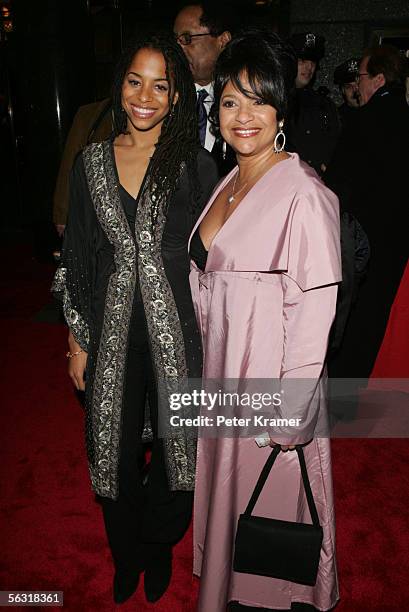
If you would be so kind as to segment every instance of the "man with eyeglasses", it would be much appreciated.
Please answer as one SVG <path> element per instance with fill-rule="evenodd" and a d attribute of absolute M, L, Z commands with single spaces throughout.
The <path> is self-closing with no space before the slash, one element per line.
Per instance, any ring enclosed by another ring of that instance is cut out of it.
<path fill-rule="evenodd" d="M 213 75 L 216 62 L 220 54 L 231 39 L 231 17 L 227 6 L 220 2 L 202 0 L 202 2 L 190 2 L 183 7 L 176 16 L 174 24 L 174 33 L 186 56 L 194 79 L 197 95 L 199 134 L 202 146 L 211 152 L 217 163 L 221 175 L 226 174 L 234 164 L 231 152 L 223 154 L 221 142 L 217 142 L 211 130 L 211 125 L 208 117 L 213 101 Z"/>
<path fill-rule="evenodd" d="M 409 124 L 409 109 L 405 99 L 404 79 L 405 75 L 404 59 L 396 48 L 385 45 L 365 50 L 358 71 L 358 86 L 361 105 L 347 125 L 342 134 L 327 171 L 324 175 L 324 181 L 339 196 L 342 208 L 353 214 L 361 224 L 368 236 L 371 252 L 368 269 L 355 306 L 351 313 L 341 348 L 333 363 L 332 376 L 354 378 L 365 378 L 370 375 L 383 338 L 392 304 L 408 258 L 407 226 L 403 221 L 404 211 L 408 208 Z"/>

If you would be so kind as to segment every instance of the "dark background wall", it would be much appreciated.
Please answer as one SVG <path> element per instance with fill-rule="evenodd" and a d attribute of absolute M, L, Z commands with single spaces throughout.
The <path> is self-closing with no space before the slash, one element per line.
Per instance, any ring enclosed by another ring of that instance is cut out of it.
<path fill-rule="evenodd" d="M 64 144 L 65 134 L 71 123 L 73 112 L 93 96 L 95 87 L 92 40 L 89 35 L 90 20 L 86 0 L 72 0 L 68 3 L 44 0 L 39 11 L 38 4 L 31 2 L 15 2 L 13 6 L 13 19 L 14 29 L 8 40 L 8 51 L 10 86 L 9 94 L 17 143 L 17 163 L 19 179 L 18 184 L 20 200 L 21 223 L 33 229 L 39 243 L 45 243 L 50 235 L 51 220 L 49 216 L 53 187 L 52 182 L 58 169 L 60 152 Z M 6 208 L 8 213 L 16 211 L 12 202 Z"/>
<path fill-rule="evenodd" d="M 0 0 L 0 158 L 2 173 L 0 192 L 3 213 L 0 217 L 0 229 L 29 228 L 41 250 L 49 253 L 56 236 L 51 221 L 52 199 L 56 176 L 66 136 L 74 115 L 79 105 L 102 99 L 108 95 L 116 61 L 128 37 L 137 30 L 144 28 L 170 29 L 179 0 L 44 0 L 40 4 L 29 0 Z M 332 82 L 332 74 L 336 65 L 351 55 L 357 54 L 382 32 L 409 34 L 409 0 L 263 0 L 219 0 L 232 3 L 240 26 L 256 23 L 266 25 L 286 37 L 290 32 L 311 31 L 323 34 L 327 40 L 327 55 L 321 63 L 317 84 L 325 84 L 331 89 L 333 98 L 339 102 L 338 93 Z"/>
<path fill-rule="evenodd" d="M 29 0 L 0 0 L 0 158 L 4 178 L 0 183 L 0 199 L 6 203 L 0 218 L 0 230 L 13 231 L 17 228 L 30 231 L 37 247 L 37 253 L 50 253 L 58 240 L 52 224 L 52 200 L 56 177 L 66 137 L 78 106 L 109 96 L 115 64 L 128 38 L 139 30 L 171 30 L 173 21 L 179 2 L 172 0 L 43 0 L 40 4 Z M 233 6 L 232 15 L 242 15 L 240 25 L 256 21 L 279 31 L 281 24 L 287 24 L 282 33 L 288 32 L 288 0 L 266 0 L 262 3 L 256 0 L 230 0 Z M 4 18 L 7 12 L 7 25 Z"/>
<path fill-rule="evenodd" d="M 333 85 L 333 71 L 338 64 L 352 56 L 359 55 L 366 46 L 378 42 L 380 32 L 406 31 L 409 44 L 409 0 L 291 0 L 290 19 L 290 25 L 291 33 L 309 31 L 324 35 L 326 39 L 326 55 L 320 64 L 320 69 L 317 75 L 317 85 L 326 85 L 331 91 L 331 95 L 335 101 L 340 102 L 338 89 Z"/>

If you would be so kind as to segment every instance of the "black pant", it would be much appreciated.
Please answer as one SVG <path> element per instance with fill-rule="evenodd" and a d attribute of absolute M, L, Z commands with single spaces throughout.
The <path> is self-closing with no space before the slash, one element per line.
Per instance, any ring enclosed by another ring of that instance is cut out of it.
<path fill-rule="evenodd" d="M 191 492 L 169 490 L 166 472 L 162 439 L 157 439 L 157 393 L 150 353 L 130 349 L 128 356 L 122 418 L 121 450 L 119 469 L 119 495 L 117 500 L 101 498 L 106 531 L 116 569 L 138 568 L 161 551 L 165 545 L 171 545 L 177 542 L 184 534 L 189 524 L 192 510 L 193 496 Z M 147 393 L 149 399 L 151 423 L 154 434 L 150 466 L 146 484 L 143 484 L 143 469 L 145 461 L 145 446 L 141 439 L 144 421 L 145 403 Z"/>

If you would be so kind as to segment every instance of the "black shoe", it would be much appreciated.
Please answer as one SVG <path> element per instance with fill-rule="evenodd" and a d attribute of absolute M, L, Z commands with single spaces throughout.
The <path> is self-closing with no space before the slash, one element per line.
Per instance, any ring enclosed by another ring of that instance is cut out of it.
<path fill-rule="evenodd" d="M 145 573 L 144 585 L 145 595 L 148 602 L 153 603 L 159 600 L 165 593 L 170 583 L 172 572 L 172 546 L 162 546 L 160 553 L 153 556 L 146 568 Z"/>
<path fill-rule="evenodd" d="M 133 595 L 137 588 L 139 581 L 141 571 L 135 570 L 132 571 L 128 570 L 117 570 L 114 575 L 113 588 L 113 599 L 116 604 L 121 604 L 125 602 Z"/>

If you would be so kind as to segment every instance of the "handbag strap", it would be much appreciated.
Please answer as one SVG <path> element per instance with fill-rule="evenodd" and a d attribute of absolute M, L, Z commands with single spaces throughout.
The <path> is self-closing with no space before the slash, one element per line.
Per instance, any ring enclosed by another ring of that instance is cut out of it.
<path fill-rule="evenodd" d="M 256 503 L 269 475 L 272 467 L 278 455 L 281 451 L 280 445 L 276 445 L 270 454 L 260 474 L 257 482 L 244 514 L 249 517 L 252 513 Z M 302 446 L 298 445 L 295 448 L 297 453 L 300 465 L 302 478 L 312 522 L 316 526 L 320 526 L 319 519 L 310 484 Z"/>

